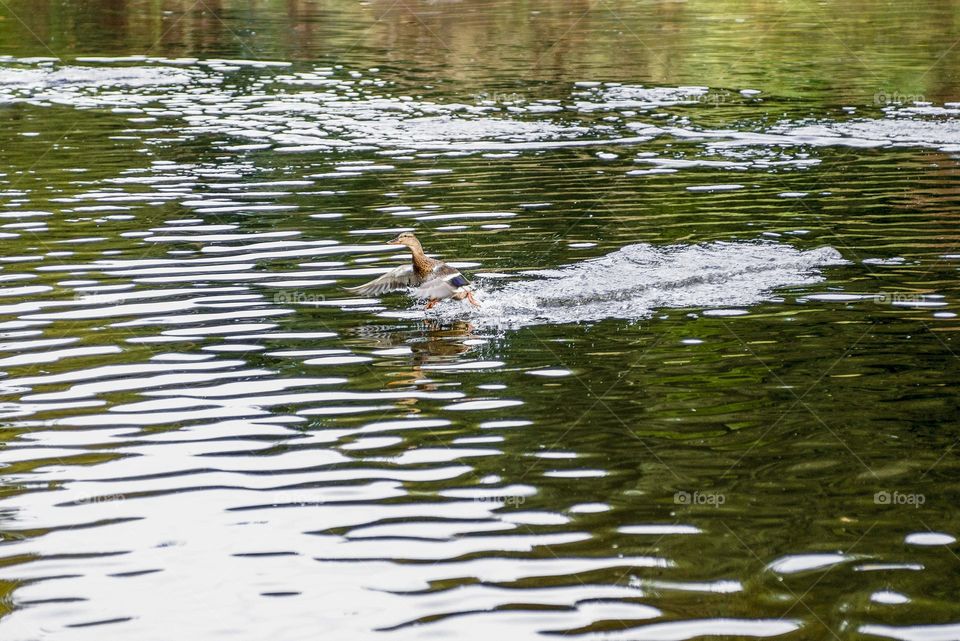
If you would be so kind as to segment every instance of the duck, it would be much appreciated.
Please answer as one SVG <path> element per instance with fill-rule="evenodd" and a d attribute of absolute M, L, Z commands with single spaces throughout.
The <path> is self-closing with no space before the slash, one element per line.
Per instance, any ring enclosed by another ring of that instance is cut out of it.
<path fill-rule="evenodd" d="M 413 259 L 410 264 L 401 266 L 369 282 L 359 286 L 344 289 L 365 296 L 376 296 L 387 292 L 401 289 L 414 288 L 414 295 L 419 299 L 427 299 L 425 310 L 430 309 L 443 299 L 466 300 L 475 307 L 481 307 L 473 294 L 473 285 L 460 271 L 444 262 L 428 257 L 425 253 L 420 242 L 412 232 L 403 232 L 386 244 L 406 246 L 410 251 Z"/>

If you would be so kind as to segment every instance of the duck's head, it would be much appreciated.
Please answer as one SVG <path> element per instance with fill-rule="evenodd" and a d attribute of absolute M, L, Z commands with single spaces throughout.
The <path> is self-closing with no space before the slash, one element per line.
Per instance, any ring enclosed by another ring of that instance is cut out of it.
<path fill-rule="evenodd" d="M 402 232 L 395 238 L 387 243 L 389 244 L 396 245 L 403 245 L 409 247 L 419 246 L 420 244 L 418 240 L 412 232 Z"/>

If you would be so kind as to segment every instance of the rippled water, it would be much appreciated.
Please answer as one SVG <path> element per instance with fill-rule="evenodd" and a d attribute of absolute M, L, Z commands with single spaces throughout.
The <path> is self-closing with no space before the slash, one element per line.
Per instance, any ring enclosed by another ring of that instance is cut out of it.
<path fill-rule="evenodd" d="M 165 2 L 0 3 L 0 532 L 0 637 L 7 639 L 193 639 L 532 638 L 560 634 L 589 638 L 675 640 L 702 637 L 816 639 L 960 639 L 957 479 L 957 209 L 960 115 L 954 2 L 898 7 L 793 3 L 760 8 L 721 3 L 535 2 Z M 365 299 L 344 291 L 409 259 L 385 240 L 414 229 L 430 253 L 456 264 L 476 282 L 481 309 L 447 301 L 426 312 L 404 293 Z"/>

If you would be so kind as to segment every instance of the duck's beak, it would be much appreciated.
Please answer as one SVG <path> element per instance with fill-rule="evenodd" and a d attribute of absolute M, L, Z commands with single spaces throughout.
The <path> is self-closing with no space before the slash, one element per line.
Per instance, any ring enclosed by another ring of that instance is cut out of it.
<path fill-rule="evenodd" d="M 403 244 L 401 241 L 399 236 L 389 241 L 387 241 L 387 244 L 395 245 L 399 245 Z"/>

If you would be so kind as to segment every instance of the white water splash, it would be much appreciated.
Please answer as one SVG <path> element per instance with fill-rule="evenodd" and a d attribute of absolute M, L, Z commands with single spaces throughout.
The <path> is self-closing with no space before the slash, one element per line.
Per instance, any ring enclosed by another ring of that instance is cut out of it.
<path fill-rule="evenodd" d="M 230 82 L 241 67 L 262 67 L 290 64 L 253 61 L 144 58 L 113 59 L 101 58 L 85 60 L 102 63 L 138 63 L 119 66 L 58 65 L 51 61 L 38 63 L 0 56 L 0 104 L 24 103 L 39 106 L 61 105 L 84 109 L 108 109 L 130 116 L 131 127 L 124 134 L 137 134 L 141 125 L 154 133 L 162 128 L 187 137 L 226 136 L 233 141 L 219 144 L 228 150 L 235 143 L 255 144 L 255 148 L 298 153 L 344 150 L 430 150 L 465 153 L 635 142 L 647 139 L 632 133 L 627 140 L 609 137 L 610 127 L 591 128 L 557 123 L 545 118 L 530 122 L 514 118 L 498 106 L 455 102 L 441 103 L 385 94 L 389 83 L 375 76 L 320 67 L 311 72 L 281 73 L 260 70 L 252 73 L 247 87 L 241 91 Z M 600 129 L 607 135 L 597 138 L 593 129 Z"/>
<path fill-rule="evenodd" d="M 518 327 L 530 325 L 593 322 L 609 318 L 635 320 L 646 318 L 662 308 L 717 309 L 741 308 L 769 300 L 774 290 L 782 287 L 813 284 L 824 280 L 819 268 L 847 263 L 836 249 L 825 247 L 802 252 L 789 245 L 771 242 L 717 242 L 703 245 L 680 245 L 661 247 L 644 244 L 630 245 L 605 256 L 560 268 L 526 273 L 533 277 L 510 282 L 500 286 L 480 286 L 478 293 L 482 308 L 467 310 L 459 303 L 448 303 L 436 308 L 439 315 L 448 319 L 467 316 L 475 325 L 493 327 Z"/>
<path fill-rule="evenodd" d="M 587 112 L 602 110 L 607 111 L 625 109 L 645 110 L 660 107 L 688 104 L 694 104 L 703 100 L 711 88 L 700 86 L 674 87 L 648 87 L 633 85 L 620 85 L 614 84 L 601 87 L 591 87 L 586 91 L 577 93 L 578 100 L 574 106 L 578 111 Z"/>
<path fill-rule="evenodd" d="M 700 141 L 712 154 L 739 156 L 758 148 L 770 158 L 743 158 L 737 163 L 720 163 L 731 169 L 764 168 L 777 163 L 803 167 L 818 162 L 799 150 L 826 146 L 879 147 L 898 145 L 960 151 L 960 107 L 953 102 L 941 107 L 921 105 L 884 108 L 885 118 L 836 121 L 785 121 L 761 130 L 718 130 L 698 127 L 689 121 L 697 106 L 731 102 L 750 103 L 755 97 L 700 86 L 652 87 L 595 82 L 577 83 L 567 101 L 512 96 L 506 105 L 477 96 L 465 102 L 439 102 L 390 94 L 391 84 L 375 74 L 316 67 L 308 71 L 289 70 L 290 63 L 266 61 L 174 59 L 140 56 L 121 58 L 78 58 L 97 65 L 63 65 L 52 59 L 21 59 L 0 55 L 0 104 L 62 105 L 82 109 L 107 109 L 130 116 L 130 127 L 121 133 L 135 135 L 149 132 L 147 144 L 157 144 L 159 129 L 187 137 L 224 136 L 219 146 L 229 151 L 260 149 L 297 153 L 384 150 L 405 154 L 411 151 L 463 154 L 491 152 L 519 152 L 583 146 L 637 145 L 658 137 Z M 585 118 L 573 124 L 543 114 L 572 110 Z M 631 175 L 672 172 L 679 167 L 630 170 Z M 658 110 L 679 106 L 691 108 L 680 115 Z M 242 90 L 234 81 L 237 73 L 246 73 Z M 534 120 L 521 115 L 538 114 Z"/>
<path fill-rule="evenodd" d="M 40 99 L 60 97 L 58 91 L 77 89 L 98 89 L 116 87 L 140 88 L 188 84 L 197 78 L 197 74 L 188 70 L 158 67 L 104 67 L 70 66 L 50 67 L 0 67 L 0 83 L 6 91 L 19 88 L 29 90 L 31 95 Z"/>

